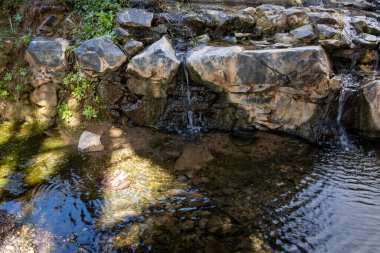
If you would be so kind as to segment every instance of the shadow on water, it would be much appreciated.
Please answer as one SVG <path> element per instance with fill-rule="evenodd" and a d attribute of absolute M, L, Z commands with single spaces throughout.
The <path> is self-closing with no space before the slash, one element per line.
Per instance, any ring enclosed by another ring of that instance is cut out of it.
<path fill-rule="evenodd" d="M 252 139 L 241 139 L 222 133 L 207 133 L 192 137 L 175 135 L 142 128 L 128 128 L 122 129 L 106 126 L 94 126 L 93 131 L 105 131 L 102 140 L 106 148 L 105 152 L 83 155 L 73 150 L 74 145 L 68 147 L 60 137 L 50 132 L 48 136 L 42 132 L 26 135 L 18 134 L 23 126 L 14 125 L 1 144 L 1 180 L 5 183 L 1 186 L 0 209 L 7 213 L 6 217 L 0 218 L 4 228 L 13 227 L 14 232 L 3 232 L 3 247 L 10 246 L 18 252 L 25 252 L 28 245 L 37 252 L 265 252 L 274 250 L 285 251 L 317 251 L 316 242 L 302 237 L 309 231 L 302 230 L 310 219 L 325 226 L 330 226 L 318 218 L 319 214 L 309 210 L 308 202 L 314 203 L 315 196 L 325 191 L 326 179 L 340 176 L 334 174 L 334 166 L 327 166 L 323 159 L 334 160 L 334 150 L 321 155 L 313 147 L 294 139 L 258 132 Z M 325 236 L 331 236 L 338 231 L 330 229 Z M 310 247 L 301 247 L 305 239 Z M 328 205 L 325 211 L 334 212 Z M 338 164 L 347 157 L 339 157 Z M 325 241 L 316 241 L 321 245 L 326 245 Z M 319 235 L 317 225 L 313 231 Z M 308 218 L 305 212 L 314 214 Z M 338 195 L 337 200 L 341 200 L 343 195 Z M 330 191 L 340 190 L 337 186 Z M 373 166 L 370 160 L 366 166 Z M 329 173 L 321 174 L 326 169 Z M 17 222 L 10 222 L 9 217 Z M 299 204 L 300 199 L 306 201 Z"/>

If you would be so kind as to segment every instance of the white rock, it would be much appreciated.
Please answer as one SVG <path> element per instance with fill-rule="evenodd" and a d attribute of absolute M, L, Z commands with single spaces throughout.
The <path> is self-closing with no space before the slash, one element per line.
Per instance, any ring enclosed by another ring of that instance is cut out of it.
<path fill-rule="evenodd" d="M 80 137 L 78 147 L 78 151 L 83 152 L 93 152 L 102 151 L 104 150 L 104 146 L 102 144 L 100 140 L 101 136 L 88 131 L 84 131 Z"/>

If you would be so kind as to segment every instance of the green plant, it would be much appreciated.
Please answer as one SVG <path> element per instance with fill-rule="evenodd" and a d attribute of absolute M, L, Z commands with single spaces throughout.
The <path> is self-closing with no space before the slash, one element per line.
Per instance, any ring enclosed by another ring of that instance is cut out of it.
<path fill-rule="evenodd" d="M 22 13 L 18 12 L 13 16 L 13 19 L 16 24 L 20 24 L 22 22 L 23 18 L 24 18 Z"/>
<path fill-rule="evenodd" d="M 63 120 L 67 122 L 73 114 L 69 107 L 67 103 L 60 103 L 57 107 L 58 116 Z"/>
<path fill-rule="evenodd" d="M 8 91 L 6 90 L 4 90 L 0 89 L 0 99 L 7 99 L 9 95 Z"/>
<path fill-rule="evenodd" d="M 13 73 L 12 72 L 9 72 L 5 73 L 5 74 L 3 78 L 4 81 L 11 81 L 13 78 Z"/>
<path fill-rule="evenodd" d="M 0 4 L 0 14 L 2 14 L 4 16 L 8 16 L 12 14 L 17 9 L 26 1 L 24 0 L 2 0 Z"/>
<path fill-rule="evenodd" d="M 17 68 L 17 75 L 19 75 L 21 77 L 25 77 L 27 76 L 29 72 L 27 68 L 25 68 L 19 67 L 21 68 Z"/>
<path fill-rule="evenodd" d="M 32 40 L 32 34 L 33 33 L 29 32 L 20 37 L 16 44 L 17 44 L 18 47 L 28 45 Z"/>
<path fill-rule="evenodd" d="M 79 73 L 74 73 L 66 76 L 63 81 L 64 85 L 70 88 L 72 96 L 79 101 L 80 101 L 85 98 L 87 93 L 92 90 L 93 86 L 94 86 L 93 83 L 86 79 L 80 76 Z"/>
<path fill-rule="evenodd" d="M 0 82 L 0 91 L 2 94 L 0 97 L 3 99 L 12 97 L 11 98 L 16 101 L 18 101 L 19 100 L 22 89 L 22 79 L 28 78 L 29 69 L 28 71 L 28 69 L 24 67 L 20 67 L 16 64 L 12 69 L 11 71 L 6 72 L 3 76 L 1 81 Z"/>
<path fill-rule="evenodd" d="M 83 22 L 80 30 L 76 31 L 77 37 L 84 39 L 89 39 L 100 36 L 106 36 L 112 39 L 115 39 L 115 34 L 113 31 L 114 19 L 115 13 L 121 9 L 125 6 L 129 4 L 130 0 L 108 0 L 104 1 L 94 0 L 80 0 L 76 1 L 75 0 L 74 11 L 80 14 L 84 14 Z"/>
<path fill-rule="evenodd" d="M 85 106 L 85 107 L 82 113 L 82 114 L 85 118 L 85 119 L 89 120 L 95 118 L 97 118 L 97 115 L 98 113 L 96 109 L 89 105 Z"/>

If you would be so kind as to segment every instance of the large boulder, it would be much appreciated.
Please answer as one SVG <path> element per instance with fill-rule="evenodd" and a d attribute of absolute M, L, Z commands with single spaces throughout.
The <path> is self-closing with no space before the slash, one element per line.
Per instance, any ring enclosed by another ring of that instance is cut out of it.
<path fill-rule="evenodd" d="M 138 27 L 142 28 L 151 27 L 151 25 L 153 18 L 153 13 L 145 11 L 144 9 L 128 8 L 126 9 L 125 9 L 116 16 L 116 22 L 122 26 L 127 27 Z"/>
<path fill-rule="evenodd" d="M 128 87 L 133 93 L 156 98 L 161 97 L 166 97 L 166 90 L 169 83 L 176 74 L 180 63 L 171 44 L 165 36 L 164 37 L 147 48 L 139 54 L 132 58 L 127 68 L 127 71 L 131 76 L 127 83 Z"/>
<path fill-rule="evenodd" d="M 121 66 L 126 60 L 126 56 L 123 51 L 118 48 L 108 37 L 104 36 L 96 38 L 87 41 L 74 50 L 76 60 L 79 67 L 85 70 L 94 72 L 98 73 L 102 73 L 108 70 L 114 70 Z"/>
<path fill-rule="evenodd" d="M 50 70 L 63 70 L 66 66 L 65 52 L 67 47 L 69 46 L 69 41 L 61 38 L 54 38 L 38 37 L 31 41 L 26 51 L 26 60 L 30 65 L 34 69 L 38 70 L 42 68 L 46 68 Z"/>
<path fill-rule="evenodd" d="M 187 55 L 187 68 L 192 79 L 197 82 L 211 87 L 214 91 L 227 93 L 228 101 L 245 112 L 237 117 L 242 125 L 280 130 L 298 135 L 311 140 L 316 140 L 313 132 L 322 111 L 320 104 L 327 99 L 331 93 L 340 88 L 330 80 L 331 70 L 329 60 L 320 46 L 314 46 L 294 48 L 251 51 L 236 46 L 232 47 L 218 47 L 204 46 L 195 49 Z"/>

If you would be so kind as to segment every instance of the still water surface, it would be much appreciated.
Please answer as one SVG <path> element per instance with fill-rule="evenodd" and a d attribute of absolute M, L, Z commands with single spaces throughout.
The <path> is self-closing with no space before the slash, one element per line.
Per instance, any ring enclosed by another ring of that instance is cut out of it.
<path fill-rule="evenodd" d="M 380 245 L 380 146 L 356 143 L 356 148 L 346 151 L 329 146 L 315 147 L 294 139 L 261 133 L 249 140 L 244 140 L 222 133 L 207 133 L 194 138 L 190 138 L 138 128 L 124 129 L 124 133 L 106 132 L 106 151 L 101 154 L 87 155 L 79 154 L 56 134 L 40 132 L 32 127 L 3 125 L 0 148 L 0 217 L 1 251 L 10 252 L 97 252 L 233 252 L 379 252 Z M 104 179 L 117 180 L 118 174 L 114 170 L 125 173 L 131 184 L 123 189 L 112 189 L 103 184 Z"/>

